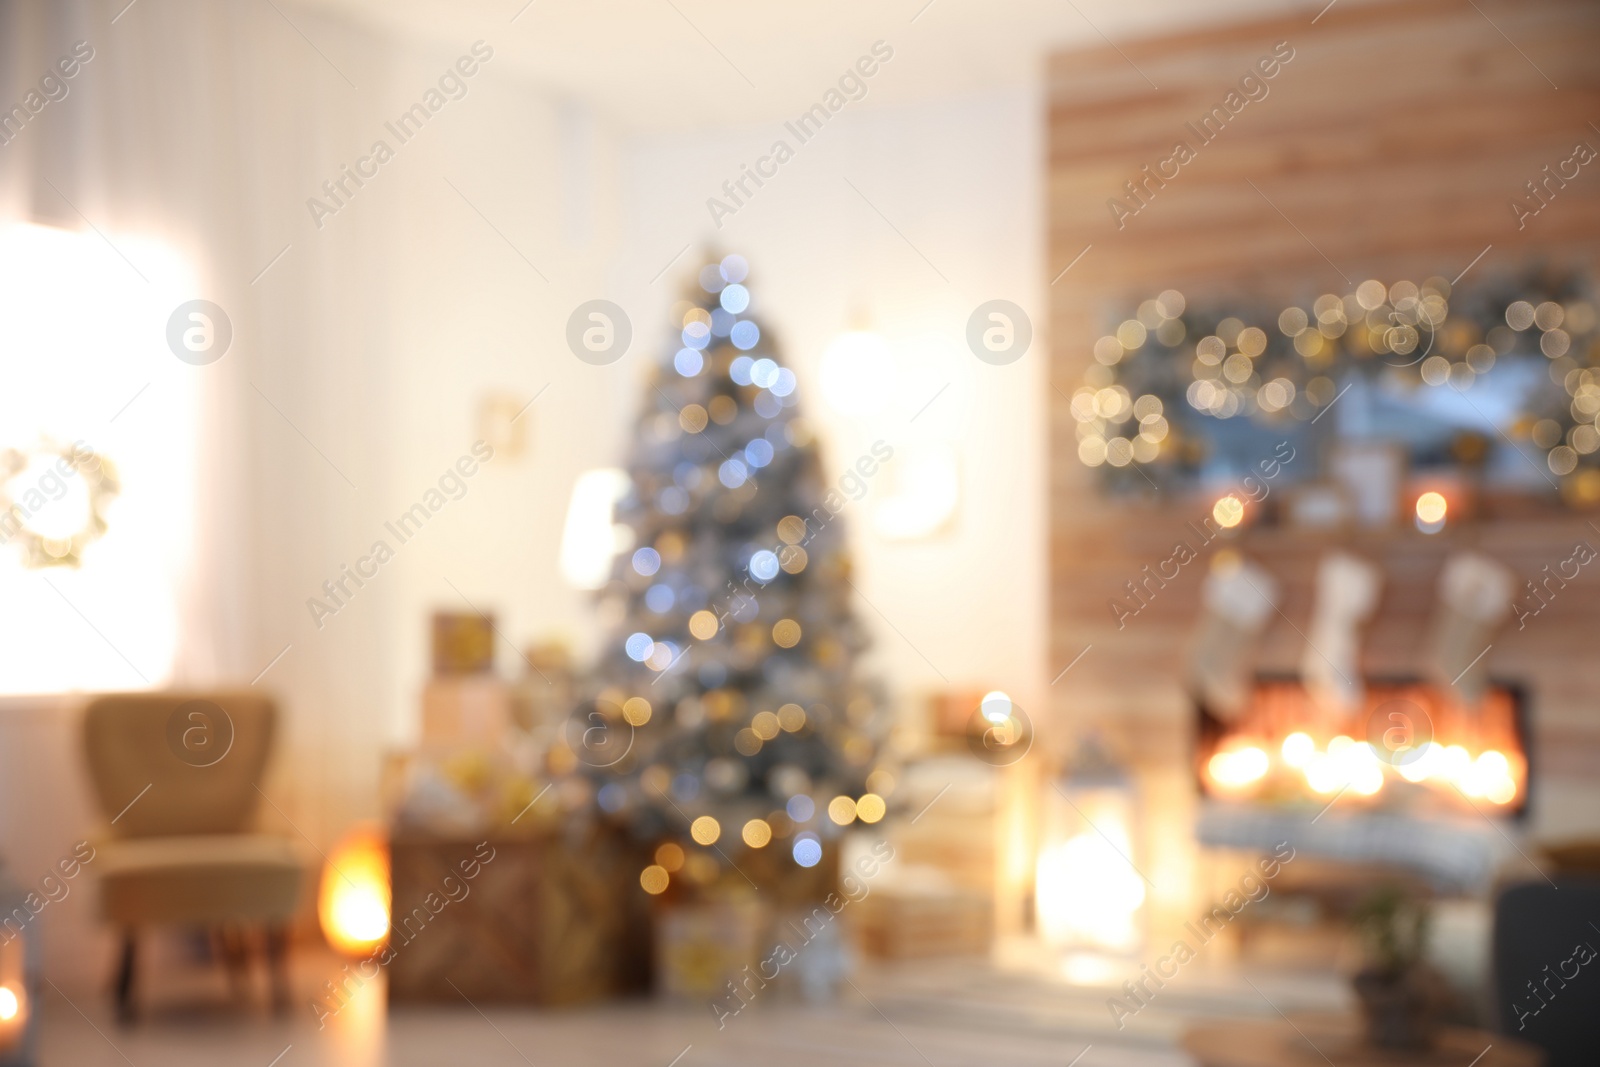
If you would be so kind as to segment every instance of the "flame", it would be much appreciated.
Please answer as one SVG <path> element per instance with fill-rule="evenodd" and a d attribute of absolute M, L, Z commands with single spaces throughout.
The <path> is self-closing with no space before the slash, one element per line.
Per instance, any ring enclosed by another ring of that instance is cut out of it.
<path fill-rule="evenodd" d="M 1237 788 L 1245 786 L 1264 777 L 1271 763 L 1265 751 L 1252 745 L 1215 754 L 1208 763 L 1208 770 L 1216 783 L 1222 787 Z"/>
<path fill-rule="evenodd" d="M 1390 770 L 1408 782 L 1453 786 L 1468 798 L 1486 800 L 1497 806 L 1508 805 L 1517 797 L 1523 766 L 1520 756 L 1513 757 L 1495 748 L 1484 749 L 1475 756 L 1462 744 L 1443 745 L 1429 740 L 1406 759 L 1387 763 L 1370 743 L 1339 735 L 1322 747 L 1309 735 L 1299 731 L 1289 734 L 1277 747 L 1277 756 L 1269 754 L 1274 746 L 1263 748 L 1250 743 L 1216 752 L 1205 765 L 1208 779 L 1219 791 L 1244 792 L 1268 775 L 1296 772 L 1312 792 L 1326 796 L 1346 790 L 1367 797 L 1381 792 Z"/>
<path fill-rule="evenodd" d="M 348 956 L 367 956 L 386 941 L 390 920 L 390 865 L 387 844 L 380 832 L 373 828 L 361 828 L 351 833 L 332 852 L 320 883 L 318 912 L 322 930 L 330 945 Z"/>
<path fill-rule="evenodd" d="M 1483 813 L 1515 807 L 1528 799 L 1528 761 L 1520 746 L 1513 698 L 1499 690 L 1480 708 L 1470 713 L 1415 686 L 1380 686 L 1367 715 L 1328 715 L 1307 706 L 1307 695 L 1286 685 L 1264 685 L 1251 715 L 1244 718 L 1201 757 L 1200 775 L 1209 796 L 1280 798 L 1300 793 L 1302 800 L 1348 794 L 1353 801 L 1401 792 L 1403 802 L 1430 805 L 1438 801 Z M 1381 723 L 1398 721 L 1395 713 L 1382 720 L 1377 710 L 1388 703 L 1384 691 L 1418 706 L 1412 712 L 1426 721 L 1426 729 L 1392 729 L 1379 733 Z"/>
<path fill-rule="evenodd" d="M 1281 750 L 1284 761 L 1288 766 L 1298 769 L 1305 768 L 1316 753 L 1316 743 L 1307 733 L 1296 731 L 1285 738 L 1281 746 Z"/>

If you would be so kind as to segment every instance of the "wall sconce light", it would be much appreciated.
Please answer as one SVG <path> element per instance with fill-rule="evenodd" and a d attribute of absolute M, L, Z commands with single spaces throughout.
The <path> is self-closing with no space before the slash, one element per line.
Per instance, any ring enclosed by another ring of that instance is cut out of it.
<path fill-rule="evenodd" d="M 625 472 L 615 468 L 602 468 L 583 472 L 574 484 L 565 521 L 559 555 L 559 567 L 563 577 L 574 588 L 585 590 L 599 589 L 610 579 L 613 556 L 619 547 L 614 521 L 615 506 L 627 492 L 630 482 Z"/>
<path fill-rule="evenodd" d="M 890 540 L 913 540 L 932 536 L 946 527 L 956 514 L 960 492 L 959 464 L 955 449 L 945 443 L 904 446 L 885 466 L 888 485 L 885 498 L 878 503 L 872 514 L 873 527 L 880 536 Z"/>
<path fill-rule="evenodd" d="M 894 356 L 884 337 L 863 328 L 853 328 L 830 343 L 822 355 L 819 376 L 820 387 L 825 401 L 832 410 L 845 415 L 869 415 L 881 410 L 890 398 L 895 382 Z"/>

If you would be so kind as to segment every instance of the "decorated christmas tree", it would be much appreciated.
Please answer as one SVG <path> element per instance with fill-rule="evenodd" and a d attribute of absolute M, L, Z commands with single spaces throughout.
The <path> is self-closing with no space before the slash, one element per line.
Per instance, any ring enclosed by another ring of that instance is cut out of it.
<path fill-rule="evenodd" d="M 627 468 L 630 484 L 616 518 L 633 535 L 602 595 L 602 616 L 610 627 L 573 748 L 595 785 L 599 809 L 661 849 L 640 879 L 647 891 L 662 892 L 674 879 L 703 883 L 746 860 L 815 866 L 827 840 L 856 819 L 873 822 L 883 817 L 888 780 L 873 775 L 885 710 L 878 692 L 857 677 L 856 662 L 868 639 L 853 614 L 840 494 L 830 489 L 812 427 L 798 412 L 795 372 L 783 365 L 772 338 L 756 317 L 744 259 L 732 255 L 701 268 L 689 298 L 674 306 L 668 355 L 650 370 Z"/>

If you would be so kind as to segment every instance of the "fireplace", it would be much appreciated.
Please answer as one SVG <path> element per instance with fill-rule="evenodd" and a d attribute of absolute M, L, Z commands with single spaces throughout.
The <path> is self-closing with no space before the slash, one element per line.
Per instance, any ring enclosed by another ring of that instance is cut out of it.
<path fill-rule="evenodd" d="M 1531 771 L 1523 695 L 1517 687 L 1491 683 L 1476 706 L 1464 706 L 1455 689 L 1417 680 L 1373 680 L 1366 683 L 1362 697 L 1352 710 L 1320 705 L 1296 678 L 1259 678 L 1240 713 L 1226 719 L 1199 705 L 1199 735 L 1194 768 L 1202 795 L 1215 799 L 1280 804 L 1341 798 L 1341 807 L 1423 814 L 1477 811 L 1490 816 L 1520 816 L 1526 811 Z"/>

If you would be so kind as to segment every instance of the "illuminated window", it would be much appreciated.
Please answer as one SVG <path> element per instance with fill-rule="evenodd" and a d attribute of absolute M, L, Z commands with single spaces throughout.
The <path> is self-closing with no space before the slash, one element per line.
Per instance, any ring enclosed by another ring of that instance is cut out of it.
<path fill-rule="evenodd" d="M 88 481 L 80 469 L 60 475 L 40 449 L 46 444 L 89 451 L 113 465 L 121 491 L 106 507 L 107 530 L 82 549 L 81 566 L 28 567 L 16 510 L 0 532 L 0 694 L 144 688 L 170 680 L 179 638 L 178 592 L 193 545 L 195 447 L 202 367 L 180 362 L 166 346 L 167 321 L 178 304 L 195 296 L 192 269 L 160 242 L 115 233 L 75 232 L 30 225 L 0 228 L 0 452 L 21 451 L 24 466 L 0 483 L 0 510 L 22 504 L 27 529 L 56 540 L 84 527 L 88 510 Z"/>

